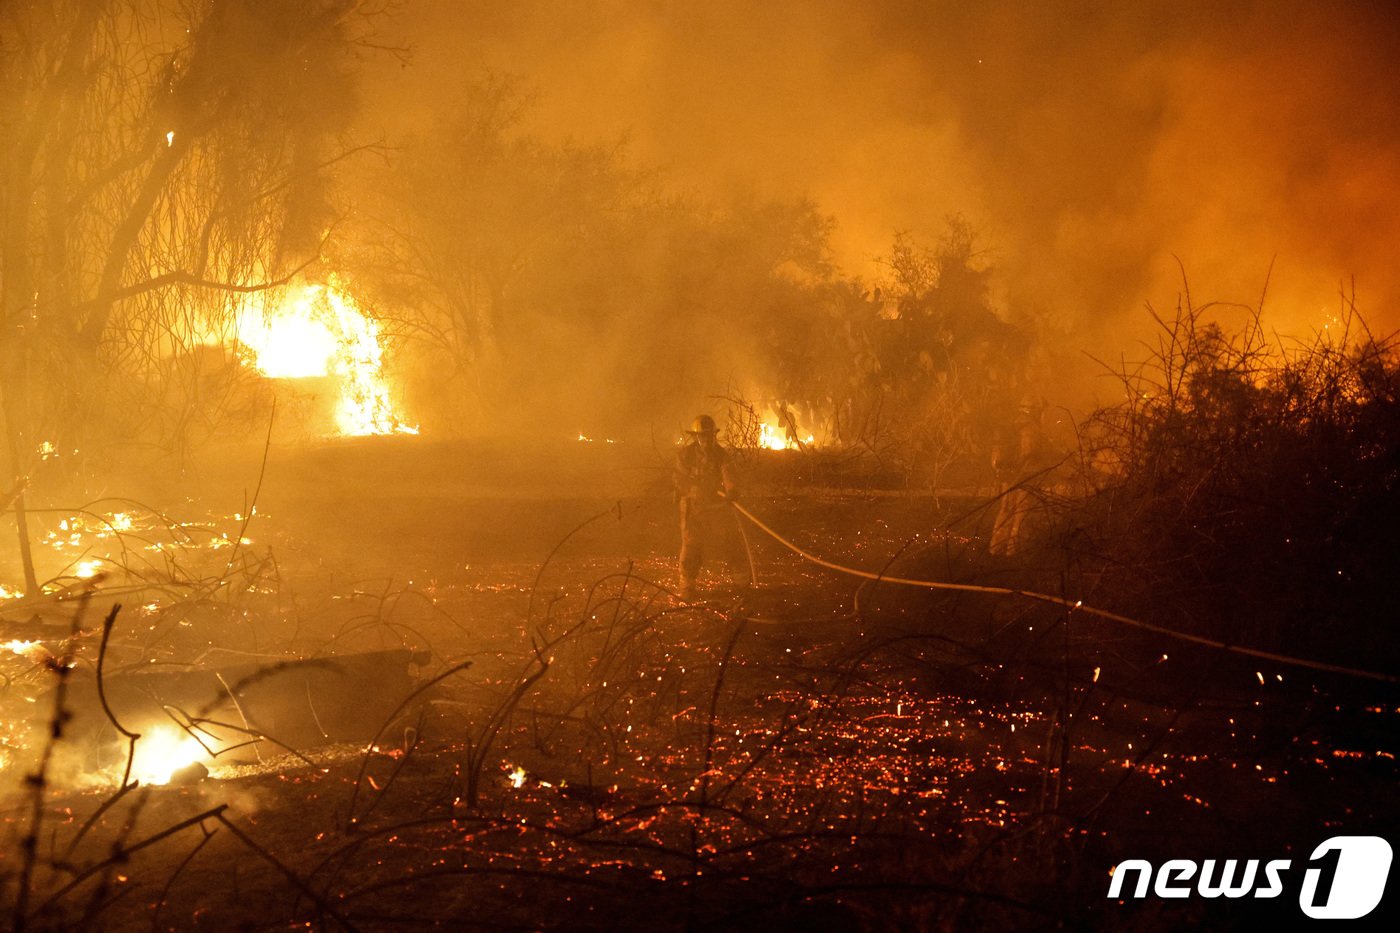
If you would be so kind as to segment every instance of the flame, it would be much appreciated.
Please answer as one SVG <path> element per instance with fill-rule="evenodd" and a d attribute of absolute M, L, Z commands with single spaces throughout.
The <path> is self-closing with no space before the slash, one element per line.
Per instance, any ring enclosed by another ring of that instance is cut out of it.
<path fill-rule="evenodd" d="M 764 422 L 760 427 L 759 446 L 766 449 L 777 450 L 785 450 L 796 446 L 787 439 L 785 433 L 781 429 Z"/>
<path fill-rule="evenodd" d="M 24 595 L 22 591 L 10 588 L 4 584 L 0 584 L 0 600 L 15 599 L 21 598 Z"/>
<path fill-rule="evenodd" d="M 42 642 L 31 640 L 14 639 L 4 643 L 0 643 L 0 650 L 6 651 L 18 656 L 27 658 L 36 661 L 40 661 L 47 657 L 48 653 Z"/>
<path fill-rule="evenodd" d="M 167 785 L 176 771 L 199 760 L 207 754 L 196 738 L 181 730 L 165 727 L 158 727 L 143 734 L 136 744 L 131 774 L 146 785 Z"/>
<path fill-rule="evenodd" d="M 93 579 L 101 570 L 102 561 L 99 559 L 86 559 L 78 562 L 74 571 L 74 575 L 81 579 Z"/>
<path fill-rule="evenodd" d="M 765 422 L 760 425 L 759 447 L 772 450 L 787 450 L 798 449 L 803 445 L 812 445 L 814 441 L 814 436 L 810 434 L 800 441 L 783 429 Z"/>
<path fill-rule="evenodd" d="M 383 351 L 378 323 L 362 312 L 352 298 L 340 290 L 334 276 L 327 285 L 307 285 L 292 290 L 280 306 L 264 308 L 261 315 L 239 314 L 236 339 L 249 354 L 251 363 L 266 376 L 277 378 L 338 377 L 341 395 L 336 415 L 340 433 L 353 436 L 400 433 L 417 434 L 418 429 L 403 422 L 396 412 L 382 374 Z"/>

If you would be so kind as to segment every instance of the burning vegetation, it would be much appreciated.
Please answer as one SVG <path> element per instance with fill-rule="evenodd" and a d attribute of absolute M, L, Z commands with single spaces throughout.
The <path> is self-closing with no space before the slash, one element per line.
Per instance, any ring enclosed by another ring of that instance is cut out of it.
<path fill-rule="evenodd" d="M 286 0 L 0 3 L 0 916 L 14 930 L 484 927 L 633 929 L 1254 928 L 1334 905 L 1341 881 L 1295 883 L 1324 839 L 1400 836 L 1392 795 L 1400 747 L 1394 556 L 1400 552 L 1400 365 L 1388 268 L 1333 221 L 1365 216 L 1390 249 L 1400 136 L 1385 102 L 1357 105 L 1375 132 L 1333 136 L 1299 125 L 1294 148 L 1184 180 L 1172 169 L 1185 139 L 1229 125 L 1264 139 L 1276 98 L 1248 83 L 1304 29 L 1230 3 L 1222 14 L 1240 36 L 1238 102 L 1200 88 L 1224 42 L 1193 14 L 1159 37 L 1167 7 L 1147 2 L 1094 23 L 882 3 L 841 13 L 779 2 L 786 19 L 724 3 L 698 10 L 572 9 Z M 1286 898 L 1129 895 L 1117 867 L 1197 859 L 1292 859 Z M 1236 189 L 1266 190 L 1292 178 L 1306 225 L 1235 219 Z M 1374 80 L 1390 35 L 1360 7 L 1338 22 L 1352 69 Z M 1164 262 L 1179 238 L 1211 287 L 1247 301 L 1202 303 L 1192 262 Z M 1339 255 L 1360 275 L 1320 306 L 1311 279 L 1336 281 Z M 1353 77 L 1328 74 L 1342 103 Z M 1101 152 L 1078 145 L 1098 125 Z"/>
<path fill-rule="evenodd" d="M 417 428 L 405 424 L 395 411 L 383 369 L 384 350 L 378 322 L 364 314 L 350 297 L 341 292 L 333 276 L 327 285 L 305 285 L 282 297 L 276 305 L 263 307 L 260 313 L 244 309 L 235 315 L 236 348 L 261 375 L 276 379 L 330 378 L 336 382 L 335 433 L 350 436 L 400 433 L 417 434 Z"/>

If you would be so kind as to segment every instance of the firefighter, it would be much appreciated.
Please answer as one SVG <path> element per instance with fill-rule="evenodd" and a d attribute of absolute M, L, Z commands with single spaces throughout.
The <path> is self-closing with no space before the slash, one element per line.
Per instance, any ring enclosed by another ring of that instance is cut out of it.
<path fill-rule="evenodd" d="M 725 543 L 733 544 L 730 532 L 734 521 L 727 503 L 738 499 L 730 454 L 718 443 L 715 420 L 708 415 L 699 415 L 688 432 L 691 439 L 679 450 L 675 476 L 676 497 L 678 502 L 681 539 L 679 570 L 682 598 L 695 599 L 697 576 L 707 551 L 712 552 Z M 741 583 L 748 583 L 746 572 Z"/>

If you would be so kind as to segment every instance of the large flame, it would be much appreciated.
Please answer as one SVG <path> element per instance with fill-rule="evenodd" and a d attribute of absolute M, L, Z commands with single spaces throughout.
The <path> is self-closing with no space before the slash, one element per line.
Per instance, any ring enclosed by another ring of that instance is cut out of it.
<path fill-rule="evenodd" d="M 242 314 L 238 318 L 237 339 L 250 355 L 250 361 L 263 374 L 276 378 L 337 377 L 341 394 L 336 414 L 339 431 L 347 435 L 417 433 L 417 428 L 404 423 L 395 410 L 382 374 L 383 352 L 378 323 L 360 310 L 353 298 L 341 291 L 333 277 L 327 285 L 306 285 L 291 291 L 280 305 L 264 308 L 261 314 Z"/>

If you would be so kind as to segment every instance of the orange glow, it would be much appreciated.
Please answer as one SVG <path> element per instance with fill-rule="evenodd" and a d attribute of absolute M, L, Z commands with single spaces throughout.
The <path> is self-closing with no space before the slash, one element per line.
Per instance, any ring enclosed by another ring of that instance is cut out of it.
<path fill-rule="evenodd" d="M 136 744 L 132 768 L 133 776 L 146 785 L 163 785 L 168 783 L 176 771 L 206 757 L 206 752 L 197 740 L 183 731 L 170 727 L 160 727 L 143 734 Z"/>
<path fill-rule="evenodd" d="M 383 350 L 378 323 L 362 312 L 352 297 L 342 291 L 333 276 L 328 285 L 307 285 L 293 290 L 279 306 L 264 308 L 261 315 L 239 315 L 236 340 L 247 352 L 250 363 L 265 375 L 274 378 L 336 377 L 341 393 L 336 414 L 339 433 L 353 436 L 402 433 L 417 434 L 417 427 L 406 424 L 396 412 L 382 374 Z"/>
<path fill-rule="evenodd" d="M 795 449 L 797 445 L 784 436 L 784 432 L 780 429 L 764 422 L 760 427 L 759 446 L 766 449 L 776 450 Z"/>
<path fill-rule="evenodd" d="M 26 657 L 37 661 L 47 657 L 47 652 L 41 641 L 14 639 L 0 645 L 0 649 L 21 657 Z"/>
<path fill-rule="evenodd" d="M 779 426 L 783 420 L 778 416 L 770 412 L 769 418 L 760 424 L 758 443 L 759 448 L 774 450 L 793 450 L 814 444 L 814 435 L 810 434 L 800 438 L 794 425 L 792 431 Z"/>

